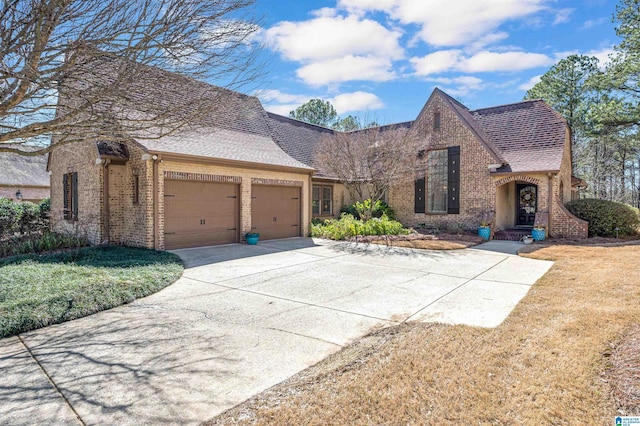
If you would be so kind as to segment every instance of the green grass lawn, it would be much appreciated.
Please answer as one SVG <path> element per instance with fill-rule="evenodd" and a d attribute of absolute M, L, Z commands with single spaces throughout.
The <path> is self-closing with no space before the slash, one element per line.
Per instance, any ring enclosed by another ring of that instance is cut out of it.
<path fill-rule="evenodd" d="M 179 257 L 173 254 L 144 249 L 112 246 L 114 247 L 89 247 L 56 254 L 19 256 L 0 260 L 0 337 L 6 337 L 30 330 L 82 317 L 127 303 L 155 292 L 175 282 L 181 275 L 183 267 Z"/>

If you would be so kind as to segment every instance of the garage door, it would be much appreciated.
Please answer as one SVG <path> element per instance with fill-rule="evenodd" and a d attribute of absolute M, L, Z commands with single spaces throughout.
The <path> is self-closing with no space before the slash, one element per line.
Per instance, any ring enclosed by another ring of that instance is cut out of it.
<path fill-rule="evenodd" d="M 238 224 L 239 216 L 239 184 L 165 180 L 165 248 L 170 249 L 203 246 L 239 242 Z"/>
<path fill-rule="evenodd" d="M 259 233 L 262 240 L 300 236 L 300 210 L 301 200 L 299 187 L 258 185 L 252 185 L 252 231 Z"/>

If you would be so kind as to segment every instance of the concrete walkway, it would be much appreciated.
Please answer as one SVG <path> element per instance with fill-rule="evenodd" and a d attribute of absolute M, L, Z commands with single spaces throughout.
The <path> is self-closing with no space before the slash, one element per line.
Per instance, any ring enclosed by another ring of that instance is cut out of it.
<path fill-rule="evenodd" d="M 548 271 L 552 263 L 483 250 L 425 251 L 370 245 L 337 243 L 299 238 L 261 243 L 257 246 L 236 245 L 176 251 L 188 266 L 180 280 L 157 294 L 96 315 L 0 340 L 0 418 L 5 425 L 58 424 L 194 424 L 206 420 L 301 371 L 373 329 L 407 321 L 435 321 L 494 327 L 502 322 L 538 278 Z"/>

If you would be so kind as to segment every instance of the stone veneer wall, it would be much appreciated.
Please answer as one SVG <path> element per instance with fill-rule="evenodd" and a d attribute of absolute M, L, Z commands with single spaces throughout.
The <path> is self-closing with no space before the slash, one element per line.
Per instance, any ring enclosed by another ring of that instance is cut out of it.
<path fill-rule="evenodd" d="M 395 210 L 397 219 L 407 226 L 415 226 L 423 223 L 429 226 L 447 226 L 469 229 L 477 227 L 483 214 L 494 210 L 496 202 L 496 189 L 489 172 L 488 165 L 496 162 L 477 138 L 439 96 L 434 96 L 425 107 L 409 132 L 408 137 L 417 138 L 425 150 L 443 149 L 453 146 L 460 146 L 460 214 L 432 213 L 418 214 L 414 213 L 414 178 L 426 176 L 426 171 L 417 176 L 409 177 L 391 188 L 389 192 L 389 204 Z M 433 129 L 433 117 L 435 112 L 441 113 L 441 126 L 439 130 Z"/>

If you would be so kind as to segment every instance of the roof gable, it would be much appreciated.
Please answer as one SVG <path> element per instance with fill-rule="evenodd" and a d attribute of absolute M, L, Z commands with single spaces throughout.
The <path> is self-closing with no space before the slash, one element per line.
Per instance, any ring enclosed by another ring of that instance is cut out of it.
<path fill-rule="evenodd" d="M 498 148 L 508 163 L 498 170 L 498 172 L 516 172 L 555 171 L 560 170 L 566 139 L 567 124 L 563 118 L 542 100 L 531 100 L 512 104 L 475 110 L 470 112 L 475 120 Z"/>
<path fill-rule="evenodd" d="M 471 132 L 493 158 L 496 163 L 502 164 L 506 163 L 506 159 L 502 155 L 502 154 L 482 128 L 474 119 L 468 108 L 438 88 L 435 88 L 415 121 L 417 122 L 420 117 L 425 114 L 430 104 L 435 97 L 439 97 L 457 116 L 460 120 Z"/>

